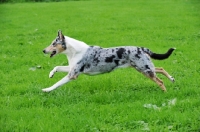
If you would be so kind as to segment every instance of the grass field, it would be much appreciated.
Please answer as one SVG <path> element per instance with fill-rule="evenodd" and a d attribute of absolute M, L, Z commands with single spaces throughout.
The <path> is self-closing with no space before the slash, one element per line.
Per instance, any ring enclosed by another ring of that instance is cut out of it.
<path fill-rule="evenodd" d="M 200 44 L 200 4 L 199 0 L 139 0 L 135 1 L 131 0 L 111 0 L 107 1 L 75 1 L 51 3 L 32 3 L 10 4 L 0 4 L 0 74 L 1 78 L 0 85 L 0 132 L 37 132 L 41 131 L 48 132 L 96 132 L 100 131 L 111 132 L 138 132 L 142 131 L 163 132 L 173 131 L 174 132 L 200 132 L 200 58 L 199 54 Z M 98 45 L 104 47 L 127 45 L 142 46 L 150 48 L 153 52 L 164 53 L 171 47 L 177 48 L 169 59 L 162 61 L 152 60 L 157 67 L 163 67 L 177 80 L 174 84 L 162 75 L 157 75 L 164 80 L 168 93 L 163 93 L 159 87 L 150 80 L 135 70 L 130 68 L 126 69 L 119 69 L 109 74 L 105 74 L 93 77 L 84 75 L 79 76 L 78 80 L 73 81 L 50 93 L 44 93 L 40 90 L 50 86 L 66 75 L 63 73 L 56 73 L 53 79 L 49 79 L 48 75 L 54 66 L 61 65 L 67 65 L 67 61 L 65 55 L 58 55 L 50 59 L 49 55 L 45 55 L 41 52 L 56 37 L 58 29 L 62 29 L 64 34 L 85 42 L 91 45 Z"/>

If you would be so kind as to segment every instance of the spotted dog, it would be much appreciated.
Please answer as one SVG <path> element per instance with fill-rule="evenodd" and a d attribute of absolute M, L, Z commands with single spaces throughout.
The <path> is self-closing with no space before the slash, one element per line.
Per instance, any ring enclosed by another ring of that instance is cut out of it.
<path fill-rule="evenodd" d="M 112 71 L 117 68 L 128 67 L 133 67 L 138 71 L 142 73 L 153 81 L 160 86 L 163 91 L 166 91 L 163 81 L 156 76 L 156 73 L 160 73 L 164 75 L 174 83 L 174 78 L 171 76 L 162 68 L 155 67 L 150 58 L 160 60 L 167 59 L 171 54 L 175 48 L 171 48 L 164 54 L 160 54 L 154 53 L 148 49 L 143 47 L 128 46 L 124 46 L 111 48 L 102 48 L 98 46 L 90 46 L 83 42 L 63 35 L 59 29 L 58 35 L 53 41 L 50 46 L 49 46 L 42 51 L 46 54 L 49 53 L 51 58 L 57 54 L 62 53 L 66 55 L 68 60 L 69 66 L 57 66 L 50 72 L 49 76 L 51 79 L 56 72 L 69 72 L 66 76 L 49 88 L 41 89 L 45 92 L 49 92 L 75 79 L 82 73 L 90 75 L 94 75 L 98 74 L 107 73 Z"/>

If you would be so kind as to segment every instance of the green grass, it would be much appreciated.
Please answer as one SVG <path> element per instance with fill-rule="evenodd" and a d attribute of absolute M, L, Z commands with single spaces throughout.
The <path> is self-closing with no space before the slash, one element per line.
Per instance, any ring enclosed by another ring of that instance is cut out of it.
<path fill-rule="evenodd" d="M 54 132 L 69 131 L 79 132 L 86 131 L 96 132 L 99 131 L 116 132 L 127 131 L 125 132 L 139 131 L 166 132 L 170 131 L 177 132 L 200 131 L 200 60 L 199 56 L 200 42 L 200 2 L 197 0 L 165 0 L 161 1 L 153 0 L 140 0 L 136 1 L 128 0 L 124 1 L 122 0 L 116 1 L 75 1 L 52 3 L 0 4 L 0 55 L 0 74 L 1 78 L 0 85 L 0 132 L 22 131 L 35 132 L 43 131 L 45 132 L 50 131 Z M 159 87 L 147 78 L 133 69 L 119 69 L 109 74 L 105 74 L 93 77 L 84 75 L 79 76 L 78 80 L 69 83 L 50 93 L 43 93 L 41 89 L 50 86 L 63 77 L 66 73 L 56 73 L 53 79 L 49 79 L 48 75 L 54 66 L 61 65 L 67 65 L 67 61 L 65 55 L 58 55 L 51 59 L 42 53 L 43 49 L 50 44 L 52 40 L 56 37 L 58 29 L 62 29 L 64 34 L 85 42 L 91 45 L 98 45 L 104 47 L 127 45 L 131 45 L 148 47 L 153 51 L 159 53 L 165 53 L 169 47 L 176 47 L 177 49 L 167 60 L 161 61 L 153 60 L 157 67 L 164 67 L 169 73 L 175 77 L 176 82 L 173 84 L 166 78 L 161 75 L 157 75 L 164 80 L 168 93 L 163 93 Z M 176 104 L 169 104 L 172 100 Z"/>

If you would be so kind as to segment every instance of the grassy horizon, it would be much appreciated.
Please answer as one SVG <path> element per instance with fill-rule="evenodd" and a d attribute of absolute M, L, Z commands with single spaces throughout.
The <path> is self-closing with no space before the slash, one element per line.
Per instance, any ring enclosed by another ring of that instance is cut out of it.
<path fill-rule="evenodd" d="M 148 1 L 144 0 L 136 1 L 129 0 L 125 1 L 120 0 L 118 1 L 111 0 L 107 1 L 76 1 L 44 3 L 32 3 L 0 4 L 0 48 L 1 58 L 0 73 L 1 77 L 0 88 L 0 132 L 21 131 L 82 131 L 89 131 L 93 132 L 102 131 L 112 132 L 121 131 L 129 132 L 148 131 L 162 132 L 173 131 L 181 132 L 196 131 L 200 131 L 200 91 L 199 87 L 200 69 L 200 59 L 198 54 L 200 47 L 200 12 L 199 8 L 200 4 L 199 0 L 168 0 L 160 1 L 152 0 Z M 155 66 L 164 68 L 171 75 L 175 78 L 175 83 L 172 83 L 162 75 L 158 75 L 164 82 L 168 92 L 164 94 L 161 89 L 150 80 L 132 68 L 122 69 L 118 69 L 111 73 L 94 76 L 80 75 L 78 79 L 69 83 L 50 93 L 44 93 L 40 90 L 52 85 L 66 75 L 65 73 L 56 73 L 53 79 L 48 78 L 49 73 L 56 65 L 67 65 L 67 58 L 63 55 L 57 55 L 50 59 L 48 55 L 44 55 L 42 51 L 56 36 L 59 29 L 63 30 L 63 34 L 85 42 L 90 45 L 98 45 L 104 47 L 111 47 L 127 45 L 140 46 L 146 47 L 157 53 L 164 53 L 171 47 L 176 47 L 175 52 L 166 60 L 161 61 L 153 60 Z"/>

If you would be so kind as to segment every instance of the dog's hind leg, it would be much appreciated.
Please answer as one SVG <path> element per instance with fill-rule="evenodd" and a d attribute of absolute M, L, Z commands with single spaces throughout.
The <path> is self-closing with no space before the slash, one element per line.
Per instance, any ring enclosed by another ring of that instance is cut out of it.
<path fill-rule="evenodd" d="M 49 74 L 49 78 L 52 78 L 54 76 L 55 72 L 69 72 L 70 71 L 70 67 L 68 66 L 58 66 L 54 67 L 54 68 Z"/>
<path fill-rule="evenodd" d="M 52 86 L 48 88 L 42 89 L 43 92 L 49 92 L 63 85 L 64 84 L 69 82 L 70 81 L 72 80 L 67 76 L 69 75 L 66 76 Z"/>
<path fill-rule="evenodd" d="M 151 79 L 153 81 L 158 85 L 159 85 L 160 88 L 165 92 L 166 92 L 166 89 L 162 80 L 157 77 L 154 69 L 153 63 L 149 62 L 150 63 L 147 63 L 143 65 L 141 65 L 143 63 L 140 63 L 140 65 L 137 65 L 132 64 L 133 67 L 137 70 L 142 73 L 147 77 Z"/>
<path fill-rule="evenodd" d="M 164 75 L 173 82 L 176 80 L 171 76 L 162 68 L 156 67 L 155 70 L 156 73 L 160 73 Z"/>
<path fill-rule="evenodd" d="M 150 79 L 154 81 L 157 85 L 158 84 L 163 91 L 166 92 L 166 86 L 165 88 L 164 84 L 162 80 L 155 76 L 154 77 L 150 77 Z"/>
<path fill-rule="evenodd" d="M 164 85 L 163 81 L 156 76 L 155 72 L 151 71 L 146 71 L 148 72 L 142 72 L 142 73 L 153 81 L 158 85 L 159 85 L 160 88 L 165 92 L 166 92 L 166 87 Z"/>

